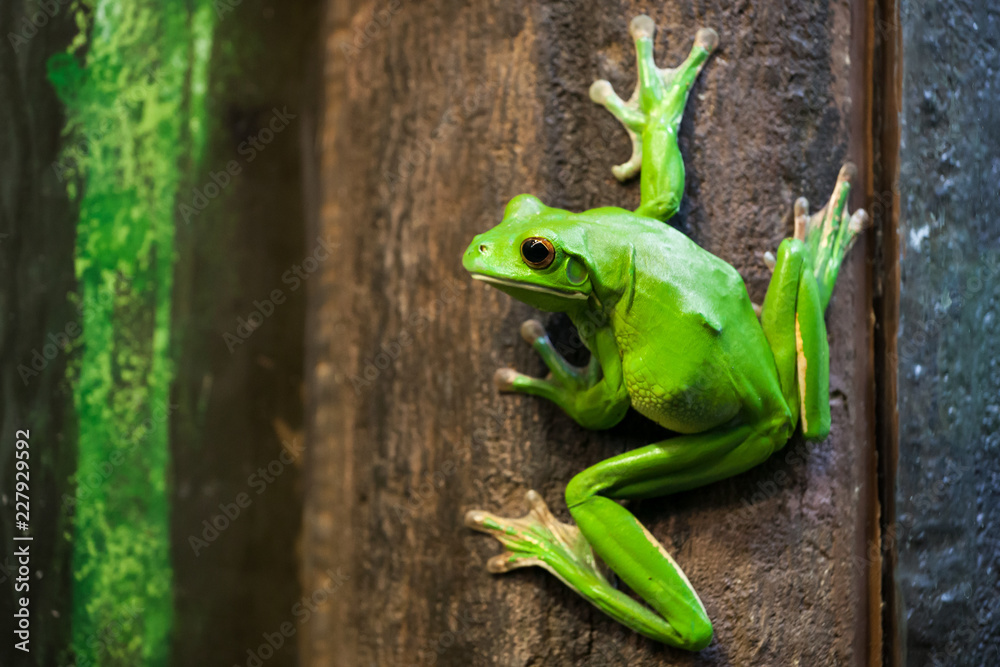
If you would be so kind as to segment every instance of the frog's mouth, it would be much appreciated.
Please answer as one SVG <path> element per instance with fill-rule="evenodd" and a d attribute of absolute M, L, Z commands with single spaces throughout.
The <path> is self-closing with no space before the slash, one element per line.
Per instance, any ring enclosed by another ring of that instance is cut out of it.
<path fill-rule="evenodd" d="M 566 291 L 525 282 L 521 282 L 497 277 L 479 273 L 470 273 L 472 278 L 478 280 L 491 284 L 522 289 L 565 298 L 583 300 L 587 299 L 588 295 L 582 292 L 576 291 Z"/>

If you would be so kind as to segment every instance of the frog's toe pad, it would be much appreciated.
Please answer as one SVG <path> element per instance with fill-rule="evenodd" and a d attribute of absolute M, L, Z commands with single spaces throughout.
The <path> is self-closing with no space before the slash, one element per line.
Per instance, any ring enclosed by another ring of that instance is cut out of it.
<path fill-rule="evenodd" d="M 867 213 L 864 209 L 857 209 L 851 216 L 849 223 L 849 232 L 853 235 L 858 234 L 869 226 L 870 222 L 870 219 Z"/>
<path fill-rule="evenodd" d="M 711 28 L 702 28 L 696 33 L 695 44 L 709 52 L 713 51 L 718 46 L 719 40 L 718 32 Z"/>
<path fill-rule="evenodd" d="M 493 574 L 502 574 L 520 568 L 535 566 L 542 566 L 543 564 L 537 557 L 531 556 L 520 556 L 510 551 L 506 551 L 491 558 L 487 562 L 487 570 Z"/>
<path fill-rule="evenodd" d="M 545 337 L 546 333 L 544 326 L 538 320 L 530 319 L 523 322 L 520 328 L 520 334 L 525 341 L 530 344 L 534 344 L 537 339 Z"/>
<path fill-rule="evenodd" d="M 652 38 L 655 32 L 655 22 L 647 15 L 638 15 L 630 21 L 629 31 L 633 39 L 637 40 L 647 38 Z"/>
<path fill-rule="evenodd" d="M 494 374 L 493 381 L 497 389 L 502 392 L 511 392 L 515 391 L 515 381 L 523 375 L 516 370 L 509 368 L 498 368 Z"/>
<path fill-rule="evenodd" d="M 641 144 L 634 146 L 633 158 L 626 162 L 612 167 L 612 172 L 616 179 L 622 182 L 629 180 L 639 173 L 641 166 Z"/>
<path fill-rule="evenodd" d="M 609 100 L 614 99 L 615 93 L 612 85 L 608 80 L 601 79 L 593 82 L 589 89 L 589 96 L 592 101 L 598 104 L 604 104 Z"/>

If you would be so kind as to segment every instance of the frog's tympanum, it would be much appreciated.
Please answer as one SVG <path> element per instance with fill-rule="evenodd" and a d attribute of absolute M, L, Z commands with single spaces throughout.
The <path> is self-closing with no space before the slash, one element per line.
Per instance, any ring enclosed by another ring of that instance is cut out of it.
<path fill-rule="evenodd" d="M 630 23 L 638 61 L 638 86 L 628 102 L 618 97 L 607 80 L 594 82 L 589 95 L 623 123 L 634 144 L 632 158 L 612 171 L 622 181 L 641 171 L 641 206 L 634 212 L 610 206 L 576 213 L 546 206 L 536 196 L 519 195 L 508 204 L 500 225 L 474 238 L 462 260 L 471 275 L 538 309 L 568 314 L 592 356 L 586 368 L 572 365 L 556 350 L 539 321 L 527 320 L 520 331 L 552 372 L 543 380 L 502 368 L 494 378 L 500 390 L 537 395 L 554 402 L 583 427 L 604 430 L 620 422 L 629 407 L 679 435 L 605 460 L 579 473 L 568 483 L 565 498 L 575 526 L 555 520 L 537 492 L 528 491 L 529 514 L 511 520 L 478 509 L 466 513 L 467 525 L 495 536 L 507 549 L 487 564 L 496 573 L 528 566 L 542 566 L 606 614 L 649 638 L 689 650 L 701 650 L 711 642 L 713 631 L 702 602 L 676 561 L 619 500 L 660 496 L 705 485 L 749 470 L 784 445 L 799 423 L 805 438 L 824 439 L 830 428 L 828 344 L 823 316 L 842 261 L 867 219 L 862 210 L 850 217 L 846 205 L 853 166 L 842 168 L 828 205 L 812 216 L 804 199 L 795 202 L 794 237 L 784 240 L 772 260 L 774 272 L 761 309 L 752 304 L 741 276 L 728 263 L 704 250 L 665 222 L 678 211 L 684 187 L 684 164 L 676 141 L 682 113 L 695 79 L 719 40 L 713 29 L 700 29 L 688 58 L 676 69 L 659 69 L 653 61 L 653 20 L 641 15 Z M 611 584 L 599 568 L 594 553 L 647 604 L 643 604 Z"/>

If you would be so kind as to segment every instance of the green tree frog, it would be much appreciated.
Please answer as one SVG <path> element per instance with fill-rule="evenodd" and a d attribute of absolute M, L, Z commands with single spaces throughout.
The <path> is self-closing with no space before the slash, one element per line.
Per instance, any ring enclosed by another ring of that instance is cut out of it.
<path fill-rule="evenodd" d="M 583 427 L 604 430 L 620 422 L 629 407 L 679 435 L 605 460 L 579 473 L 569 482 L 564 496 L 575 525 L 558 522 L 535 491 L 528 491 L 529 514 L 511 520 L 478 509 L 466 513 L 467 526 L 496 536 L 507 550 L 490 560 L 487 568 L 495 573 L 539 565 L 615 620 L 654 640 L 695 652 L 712 642 L 713 629 L 700 598 L 675 560 L 619 500 L 660 496 L 697 487 L 741 473 L 758 464 L 784 445 L 799 423 L 805 438 L 823 439 L 830 429 L 829 360 L 824 314 L 841 262 L 868 218 L 862 210 L 849 215 L 846 204 L 853 167 L 844 165 L 827 206 L 811 216 L 804 198 L 794 203 L 795 235 L 781 243 L 773 262 L 773 274 L 762 308 L 755 307 L 737 270 L 664 222 L 677 212 L 684 187 L 684 167 L 676 137 L 690 88 L 719 40 L 713 29 L 699 30 L 688 58 L 676 69 L 658 69 L 653 58 L 654 21 L 641 15 L 629 25 L 637 53 L 638 81 L 634 94 L 624 102 L 605 80 L 594 82 L 589 93 L 624 125 L 634 145 L 631 160 L 612 169 L 621 181 L 641 172 L 641 206 L 634 212 L 610 206 L 577 213 L 546 206 L 536 196 L 519 195 L 508 204 L 500 225 L 472 239 L 462 263 L 473 276 L 540 310 L 568 313 L 592 356 L 584 369 L 570 364 L 556 350 L 539 321 L 527 320 L 520 331 L 552 372 L 544 380 L 501 368 L 494 378 L 500 390 L 541 396 L 555 403 Z M 611 585 L 597 565 L 595 554 L 647 604 L 643 604 Z"/>

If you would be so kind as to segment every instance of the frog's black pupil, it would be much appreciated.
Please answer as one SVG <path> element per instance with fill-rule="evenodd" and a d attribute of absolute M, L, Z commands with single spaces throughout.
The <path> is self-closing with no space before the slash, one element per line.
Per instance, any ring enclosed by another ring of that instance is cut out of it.
<path fill-rule="evenodd" d="M 545 244 L 537 239 L 527 239 L 522 246 L 522 252 L 525 259 L 529 262 L 535 264 L 543 263 L 549 257 L 549 251 Z"/>

